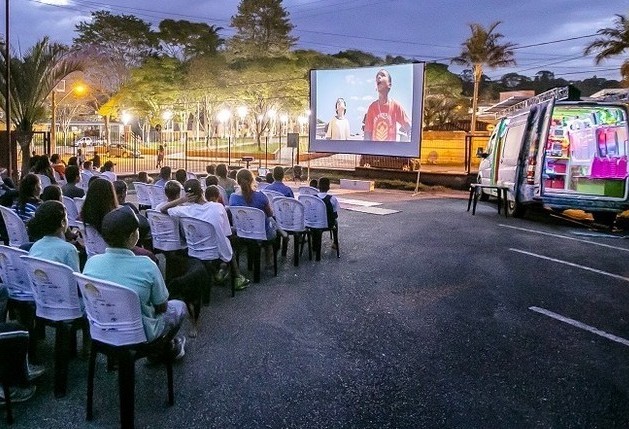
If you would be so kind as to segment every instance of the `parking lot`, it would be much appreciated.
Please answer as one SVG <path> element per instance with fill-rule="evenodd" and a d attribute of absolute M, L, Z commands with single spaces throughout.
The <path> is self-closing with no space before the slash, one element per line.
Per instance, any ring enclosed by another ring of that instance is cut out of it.
<path fill-rule="evenodd" d="M 466 193 L 438 194 L 378 190 L 370 193 L 339 194 L 343 208 L 339 217 L 340 260 L 325 238 L 322 262 L 304 261 L 296 269 L 290 258 L 282 259 L 277 279 L 265 271 L 261 282 L 231 298 L 227 288 L 214 288 L 211 305 L 203 309 L 199 337 L 188 340 L 186 356 L 175 367 L 175 406 L 166 407 L 166 377 L 163 369 L 136 364 L 136 427 L 259 428 L 584 427 L 629 427 L 629 263 L 629 242 L 621 236 L 589 231 L 538 215 L 523 220 L 498 216 L 495 205 L 480 202 L 475 217 L 466 211 Z M 94 422 L 84 422 L 87 361 L 80 358 L 71 362 L 69 395 L 55 400 L 52 389 L 52 358 L 53 336 L 50 330 L 43 351 L 49 371 L 37 384 L 39 390 L 33 399 L 16 407 L 16 428 L 110 428 L 119 425 L 115 373 L 106 373 L 104 360 L 97 366 Z"/>

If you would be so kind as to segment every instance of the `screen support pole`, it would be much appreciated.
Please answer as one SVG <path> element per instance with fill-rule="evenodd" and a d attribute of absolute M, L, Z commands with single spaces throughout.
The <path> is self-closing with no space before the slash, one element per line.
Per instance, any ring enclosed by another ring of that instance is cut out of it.
<path fill-rule="evenodd" d="M 419 194 L 420 175 L 421 171 L 421 157 L 418 161 L 418 167 L 416 180 L 416 184 L 414 192 L 412 196 L 415 196 Z"/>

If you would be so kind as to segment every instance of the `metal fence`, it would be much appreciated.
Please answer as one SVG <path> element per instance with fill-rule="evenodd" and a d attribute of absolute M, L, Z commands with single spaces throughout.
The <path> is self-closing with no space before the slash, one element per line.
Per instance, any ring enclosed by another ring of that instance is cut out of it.
<path fill-rule="evenodd" d="M 479 159 L 475 156 L 479 147 L 485 147 L 490 133 L 481 133 L 473 137 L 461 131 L 424 131 L 419 158 L 390 157 L 384 156 L 309 153 L 307 136 L 300 136 L 298 148 L 287 148 L 286 136 L 266 136 L 257 141 L 251 138 L 216 137 L 212 138 L 199 137 L 190 132 L 172 132 L 153 134 L 144 142 L 133 134 L 112 136 L 110 144 L 75 146 L 74 139 L 57 132 L 57 144 L 50 148 L 48 132 L 35 133 L 31 147 L 34 154 L 59 153 L 66 163 L 71 156 L 77 156 L 79 149 L 88 160 L 98 154 L 101 164 L 109 160 L 116 164 L 115 171 L 119 174 L 136 174 L 142 170 L 155 175 L 160 167 L 157 162 L 158 148 L 163 145 L 165 154 L 163 165 L 198 173 L 205 173 L 207 164 L 227 163 L 230 167 L 269 168 L 279 165 L 290 167 L 296 165 L 316 169 L 334 169 L 341 170 L 374 169 L 435 172 L 452 173 L 472 173 L 478 169 Z M 22 155 L 18 152 L 18 167 Z"/>

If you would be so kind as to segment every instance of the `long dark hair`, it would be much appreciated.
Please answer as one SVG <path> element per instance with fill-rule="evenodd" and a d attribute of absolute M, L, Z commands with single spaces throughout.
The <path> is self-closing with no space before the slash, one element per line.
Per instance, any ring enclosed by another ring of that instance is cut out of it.
<path fill-rule="evenodd" d="M 39 201 L 39 195 L 36 190 L 38 184 L 41 192 L 41 184 L 39 178 L 36 174 L 30 173 L 23 177 L 19 183 L 17 203 L 18 207 L 24 207 L 27 202 L 35 200 L 35 201 Z"/>
<path fill-rule="evenodd" d="M 29 220 L 27 225 L 29 237 L 34 240 L 38 240 L 45 236 L 54 234 L 61 225 L 66 216 L 66 210 L 63 204 L 56 200 L 49 200 L 43 202 L 37 209 L 33 217 Z"/>
<path fill-rule="evenodd" d="M 253 196 L 254 191 L 252 186 L 254 181 L 253 175 L 250 170 L 244 169 L 240 169 L 237 173 L 236 179 L 241 189 L 242 194 L 247 204 L 251 204 Z"/>
<path fill-rule="evenodd" d="M 105 215 L 119 206 L 118 200 L 112 183 L 105 179 L 98 178 L 90 183 L 88 188 L 83 206 L 80 214 L 82 221 L 96 228 L 99 233 L 101 232 L 102 220 Z"/>

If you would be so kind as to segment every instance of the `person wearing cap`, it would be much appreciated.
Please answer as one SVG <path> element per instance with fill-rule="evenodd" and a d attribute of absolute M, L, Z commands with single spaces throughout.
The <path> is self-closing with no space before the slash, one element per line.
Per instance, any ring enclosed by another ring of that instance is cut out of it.
<path fill-rule="evenodd" d="M 113 183 L 113 182 L 117 180 L 117 176 L 114 172 L 114 166 L 117 165 L 110 160 L 109 160 L 104 163 L 102 168 L 101 177 L 106 179 Z"/>
<path fill-rule="evenodd" d="M 236 290 L 241 290 L 247 287 L 250 281 L 240 273 L 238 265 L 233 257 L 233 251 L 229 239 L 232 234 L 228 216 L 224 205 L 218 202 L 207 201 L 200 183 L 198 179 L 189 179 L 184 184 L 185 196 L 176 199 L 168 202 L 160 207 L 160 211 L 171 216 L 181 217 L 186 216 L 202 220 L 212 224 L 217 230 L 223 233 L 222 240 L 219 240 L 219 253 L 223 261 L 231 264 L 232 272 L 235 274 Z M 217 280 L 222 280 L 226 274 L 225 269 L 222 269 L 217 276 Z"/>
<path fill-rule="evenodd" d="M 294 198 L 294 194 L 291 188 L 283 183 L 284 173 L 284 169 L 280 166 L 275 166 L 272 173 L 274 181 L 264 189 L 278 192 L 287 197 Z"/>
<path fill-rule="evenodd" d="M 185 337 L 175 337 L 187 313 L 185 302 L 177 300 L 168 300 L 169 294 L 159 268 L 150 258 L 143 256 L 136 256 L 132 251 L 139 238 L 139 221 L 134 212 L 128 207 L 119 207 L 106 214 L 103 219 L 101 233 L 108 246 L 104 254 L 94 255 L 87 261 L 83 271 L 85 275 L 104 280 L 111 281 L 136 292 L 140 298 L 143 325 L 148 342 L 164 336 L 173 342 L 173 355 L 177 360 L 185 354 Z"/>

